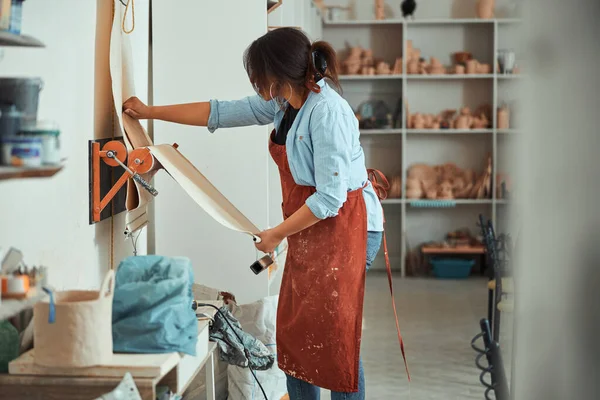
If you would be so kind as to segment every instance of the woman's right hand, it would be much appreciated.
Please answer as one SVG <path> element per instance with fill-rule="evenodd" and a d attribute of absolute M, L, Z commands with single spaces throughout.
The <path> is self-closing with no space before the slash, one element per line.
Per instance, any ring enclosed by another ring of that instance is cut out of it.
<path fill-rule="evenodd" d="M 138 119 L 151 119 L 150 111 L 150 107 L 145 104 L 140 100 L 136 97 L 131 97 L 125 101 L 123 105 L 123 109 L 124 113 L 133 118 Z"/>

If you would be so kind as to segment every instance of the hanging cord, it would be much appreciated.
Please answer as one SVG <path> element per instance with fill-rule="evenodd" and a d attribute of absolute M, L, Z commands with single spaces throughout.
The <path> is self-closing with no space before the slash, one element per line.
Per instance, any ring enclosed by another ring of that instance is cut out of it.
<path fill-rule="evenodd" d="M 212 304 L 197 303 L 196 301 L 192 302 L 198 307 L 211 307 L 215 309 L 227 323 L 232 331 L 233 331 L 237 338 L 240 342 L 244 350 L 244 353 L 249 362 L 250 359 L 250 353 L 243 344 L 243 341 L 224 314 L 222 313 L 220 309 Z M 250 361 L 248 367 L 259 387 L 263 395 L 265 400 L 269 400 L 262 386 L 255 373 L 250 366 Z"/>
<path fill-rule="evenodd" d="M 136 236 L 133 234 L 135 233 L 126 231 L 125 233 L 126 237 L 126 240 L 131 238 L 133 250 L 133 256 L 137 256 L 137 242 L 141 234 L 141 230 L 139 230 Z"/>
<path fill-rule="evenodd" d="M 392 305 L 395 321 L 398 339 L 409 384 L 409 397 L 411 397 L 410 390 L 410 385 L 411 379 L 405 352 L 404 343 L 400 330 L 393 287 L 392 274 L 388 251 L 386 234 L 384 228 L 383 235 L 383 241 L 384 255 L 387 273 Z M 383 173 L 375 169 L 367 169 L 368 179 L 373 187 L 380 201 L 387 198 L 387 193 L 390 188 L 389 182 Z M 385 226 L 385 215 L 383 215 L 383 222 Z"/>
<path fill-rule="evenodd" d="M 125 5 L 125 10 L 122 21 L 122 29 L 124 33 L 129 34 L 133 32 L 135 28 L 135 9 L 134 0 L 128 0 L 127 3 L 124 3 L 124 0 L 120 0 L 121 4 Z M 131 21 L 132 25 L 130 30 L 127 30 L 125 26 L 127 15 L 130 8 L 131 10 Z"/>
<path fill-rule="evenodd" d="M 114 201 L 109 202 L 111 206 L 110 227 L 110 245 L 109 252 L 110 264 L 110 269 L 114 271 Z M 114 141 L 115 133 L 115 121 L 114 98 L 111 89 L 111 101 L 113 105 L 111 115 L 111 125 L 112 123 L 111 137 Z M 114 21 L 115 12 L 114 1 L 111 6 L 112 13 L 111 24 L 111 28 L 113 19 Z M 111 184 L 114 182 L 114 168 L 110 168 Z"/>

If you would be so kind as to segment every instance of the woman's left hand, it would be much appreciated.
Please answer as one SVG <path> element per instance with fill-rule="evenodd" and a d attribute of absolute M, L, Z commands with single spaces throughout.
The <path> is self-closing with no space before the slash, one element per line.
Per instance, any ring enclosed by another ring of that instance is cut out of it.
<path fill-rule="evenodd" d="M 257 249 L 264 253 L 272 253 L 281 242 L 283 241 L 284 237 L 279 234 L 273 229 L 269 229 L 255 235 L 261 239 L 261 243 L 256 243 L 255 245 Z"/>

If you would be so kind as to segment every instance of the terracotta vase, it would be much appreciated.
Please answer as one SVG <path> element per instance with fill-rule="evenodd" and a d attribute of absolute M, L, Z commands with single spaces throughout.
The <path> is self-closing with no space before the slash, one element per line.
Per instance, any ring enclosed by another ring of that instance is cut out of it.
<path fill-rule="evenodd" d="M 384 20 L 385 18 L 385 7 L 384 0 L 375 0 L 375 8 L 376 20 Z"/>
<path fill-rule="evenodd" d="M 477 13 L 477 16 L 482 19 L 490 19 L 494 17 L 495 1 L 496 0 L 478 0 L 476 9 Z"/>
<path fill-rule="evenodd" d="M 460 115 L 456 120 L 455 130 L 456 129 L 469 129 L 471 125 L 472 121 L 472 117 L 468 115 Z"/>
<path fill-rule="evenodd" d="M 400 198 L 402 195 L 402 183 L 401 178 L 400 176 L 396 176 L 392 178 L 390 189 L 388 195 L 389 198 Z"/>
<path fill-rule="evenodd" d="M 418 74 L 420 65 L 419 66 L 419 61 L 415 59 L 414 59 L 410 61 L 407 66 L 408 74 Z"/>
<path fill-rule="evenodd" d="M 425 127 L 425 121 L 424 116 L 418 113 L 414 115 L 413 122 L 413 128 L 416 129 L 424 129 Z"/>
<path fill-rule="evenodd" d="M 465 66 L 461 65 L 456 65 L 455 68 L 455 74 L 456 74 L 460 75 L 465 74 Z"/>
<path fill-rule="evenodd" d="M 510 117 L 510 113 L 508 107 L 504 106 L 500 108 L 499 107 L 497 114 L 497 121 L 498 129 L 509 129 L 510 123 L 509 124 Z"/>
<path fill-rule="evenodd" d="M 466 64 L 466 73 L 469 74 L 476 74 L 478 70 L 478 66 L 479 64 L 477 60 L 468 60 Z"/>

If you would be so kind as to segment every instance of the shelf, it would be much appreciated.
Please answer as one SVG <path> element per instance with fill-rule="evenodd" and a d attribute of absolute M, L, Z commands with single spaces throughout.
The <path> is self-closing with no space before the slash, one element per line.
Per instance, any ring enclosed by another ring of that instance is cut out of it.
<path fill-rule="evenodd" d="M 35 289 L 31 289 L 27 298 L 21 299 L 2 299 L 0 306 L 0 321 L 8 319 L 18 314 L 22 311 L 32 307 L 38 302 L 44 299 L 46 295 L 43 291 L 39 291 Z"/>
<path fill-rule="evenodd" d="M 516 18 L 500 18 L 496 20 L 498 23 L 499 24 L 518 24 L 522 23 L 522 19 Z"/>
<path fill-rule="evenodd" d="M 405 200 L 403 199 L 392 198 L 390 199 L 385 199 L 380 202 L 385 205 L 388 204 L 401 204 L 405 203 Z"/>
<path fill-rule="evenodd" d="M 489 19 L 468 18 L 464 19 L 433 19 L 411 20 L 397 19 L 375 20 L 357 20 L 335 21 L 325 21 L 325 26 L 340 26 L 363 25 L 391 25 L 396 24 L 400 25 L 405 23 L 408 25 L 458 25 L 481 24 L 492 24 L 496 22 L 500 24 L 514 24 L 522 22 L 522 20 L 510 18 Z"/>
<path fill-rule="evenodd" d="M 371 80 L 401 80 L 403 77 L 403 75 L 340 75 L 339 78 L 341 80 L 364 80 L 362 81 Z"/>
<path fill-rule="evenodd" d="M 483 79 L 493 79 L 495 75 L 491 74 L 452 74 L 436 75 L 414 74 L 407 74 L 406 76 L 408 80 L 460 80 Z"/>
<path fill-rule="evenodd" d="M 515 134 L 520 131 L 513 129 L 498 129 L 497 132 L 499 134 Z"/>
<path fill-rule="evenodd" d="M 45 47 L 45 45 L 40 41 L 30 36 L 24 35 L 19 35 L 6 31 L 0 31 L 0 46 L 17 47 Z"/>
<path fill-rule="evenodd" d="M 398 19 L 386 19 L 384 20 L 358 20 L 336 21 L 325 21 L 325 26 L 344 26 L 365 25 L 393 25 L 395 24 L 400 25 L 404 23 L 404 20 Z"/>
<path fill-rule="evenodd" d="M 490 129 L 469 129 L 465 130 L 453 129 L 441 129 L 437 130 L 429 129 L 407 129 L 407 134 L 432 135 L 451 135 L 474 134 L 492 134 L 494 130 Z"/>
<path fill-rule="evenodd" d="M 361 129 L 360 132 L 361 135 L 397 135 L 402 134 L 402 129 Z"/>
<path fill-rule="evenodd" d="M 454 247 L 456 248 L 450 247 L 433 247 L 423 246 L 421 250 L 422 254 L 484 254 L 486 249 L 482 246 L 470 247 Z"/>
<path fill-rule="evenodd" d="M 521 74 L 506 74 L 499 73 L 498 72 L 497 77 L 499 80 L 507 80 L 522 79 L 525 77 Z"/>
<path fill-rule="evenodd" d="M 281 6 L 282 2 L 282 0 L 276 1 L 267 0 L 267 14 L 271 13 L 272 12 L 280 6 Z"/>
<path fill-rule="evenodd" d="M 494 19 L 481 19 L 475 18 L 457 19 L 453 19 L 436 19 L 408 20 L 406 21 L 407 25 L 458 25 L 481 24 L 492 24 L 498 20 Z"/>
<path fill-rule="evenodd" d="M 406 199 L 405 202 L 413 208 L 435 208 L 439 209 L 446 208 L 453 208 L 459 205 L 489 205 L 494 202 L 490 199 L 451 199 L 445 200 L 441 199 L 439 200 L 417 199 Z"/>
<path fill-rule="evenodd" d="M 43 178 L 52 177 L 64 168 L 64 165 L 60 165 L 58 166 L 46 166 L 34 168 L 32 167 L 16 167 L 0 166 L 0 180 L 16 179 L 25 178 Z"/>

